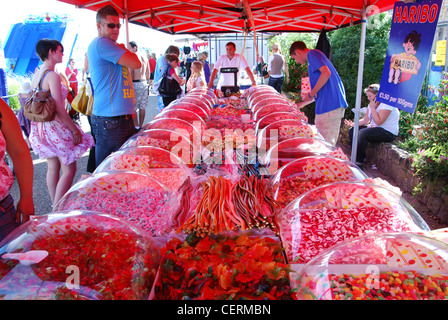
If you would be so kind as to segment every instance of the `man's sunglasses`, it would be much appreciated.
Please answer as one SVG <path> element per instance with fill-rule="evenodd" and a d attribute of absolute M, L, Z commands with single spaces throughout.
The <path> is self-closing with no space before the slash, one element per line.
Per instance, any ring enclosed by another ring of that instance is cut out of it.
<path fill-rule="evenodd" d="M 116 28 L 115 27 L 119 29 L 121 28 L 121 24 L 119 23 L 115 24 L 113 23 L 110 23 L 106 24 L 108 28 L 112 29 Z"/>

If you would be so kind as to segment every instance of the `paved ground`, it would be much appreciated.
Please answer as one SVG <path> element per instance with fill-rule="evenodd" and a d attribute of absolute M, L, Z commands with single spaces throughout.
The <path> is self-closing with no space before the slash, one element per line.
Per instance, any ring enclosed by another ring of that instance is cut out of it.
<path fill-rule="evenodd" d="M 45 160 L 39 160 L 37 156 L 32 152 L 34 167 L 34 197 L 36 212 L 37 215 L 46 214 L 52 211 L 51 203 L 46 185 L 46 176 L 47 164 Z M 411 194 L 403 193 L 403 196 L 407 202 L 409 202 L 428 224 L 431 229 L 443 228 L 448 226 L 440 222 L 440 220 L 433 216 L 427 208 L 420 202 L 413 199 Z M 157 103 L 157 96 L 151 95 L 145 118 L 145 123 L 151 121 L 158 112 Z M 80 179 L 82 175 L 90 174 L 86 171 L 88 155 L 88 151 L 83 157 L 78 160 L 77 165 L 77 172 L 74 179 L 74 183 Z M 368 176 L 374 178 L 379 177 L 387 181 L 396 187 L 396 183 L 391 179 L 383 174 L 380 170 L 376 170 L 369 168 L 365 168 L 364 171 Z M 81 116 L 81 126 L 85 132 L 90 132 L 90 128 L 86 116 Z M 17 183 L 16 181 L 12 188 L 11 193 L 17 203 L 19 196 L 19 191 Z M 349 148 L 342 148 L 348 155 L 350 152 Z"/>

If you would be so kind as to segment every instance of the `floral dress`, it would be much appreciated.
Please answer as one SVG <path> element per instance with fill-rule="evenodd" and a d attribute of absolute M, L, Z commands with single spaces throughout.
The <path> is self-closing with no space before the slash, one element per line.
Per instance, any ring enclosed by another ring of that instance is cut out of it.
<path fill-rule="evenodd" d="M 187 92 L 190 91 L 195 88 L 200 87 L 201 87 L 201 83 L 202 81 L 205 85 L 206 84 L 205 77 L 203 76 L 197 76 L 196 74 L 192 74 L 188 80 L 187 85 Z"/>
<path fill-rule="evenodd" d="M 1 131 L 0 132 L 0 201 L 4 199 L 5 197 L 9 195 L 9 192 L 13 184 L 14 180 L 13 174 L 12 172 L 6 163 L 5 160 L 6 142 L 4 137 Z"/>
<path fill-rule="evenodd" d="M 83 132 L 79 126 L 75 124 L 82 134 L 82 142 L 75 146 L 73 143 L 73 134 L 57 115 L 53 121 L 43 122 L 37 122 L 31 121 L 31 130 L 29 140 L 34 152 L 38 155 L 40 159 L 45 159 L 54 157 L 58 157 L 65 166 L 76 161 L 89 149 L 95 144 L 92 136 Z M 66 88 L 62 86 L 63 93 L 66 98 L 68 92 Z"/>

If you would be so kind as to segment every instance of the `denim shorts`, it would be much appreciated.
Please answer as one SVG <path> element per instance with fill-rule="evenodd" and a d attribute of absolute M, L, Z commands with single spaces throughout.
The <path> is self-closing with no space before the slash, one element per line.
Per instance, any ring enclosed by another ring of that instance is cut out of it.
<path fill-rule="evenodd" d="M 95 157 L 96 167 L 109 155 L 119 149 L 131 136 L 135 134 L 135 129 L 132 115 L 126 115 L 114 117 L 102 117 L 91 115 L 91 125 L 92 133 L 95 139 Z"/>
<path fill-rule="evenodd" d="M 15 221 L 16 217 L 16 210 L 14 205 L 14 201 L 11 195 L 9 195 L 0 201 L 0 242 L 9 234 L 21 224 Z"/>

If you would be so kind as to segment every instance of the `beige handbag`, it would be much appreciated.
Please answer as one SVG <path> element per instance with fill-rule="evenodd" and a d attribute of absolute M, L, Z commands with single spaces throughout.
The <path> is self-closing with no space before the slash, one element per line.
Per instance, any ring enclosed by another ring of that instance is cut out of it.
<path fill-rule="evenodd" d="M 56 104 L 55 100 L 51 96 L 51 91 L 43 91 L 41 88 L 41 84 L 45 74 L 50 70 L 46 70 L 43 74 L 39 82 L 37 89 L 33 90 L 31 98 L 28 99 L 25 104 L 23 113 L 25 117 L 32 121 L 39 122 L 44 122 L 51 121 L 55 119 L 56 111 Z"/>

